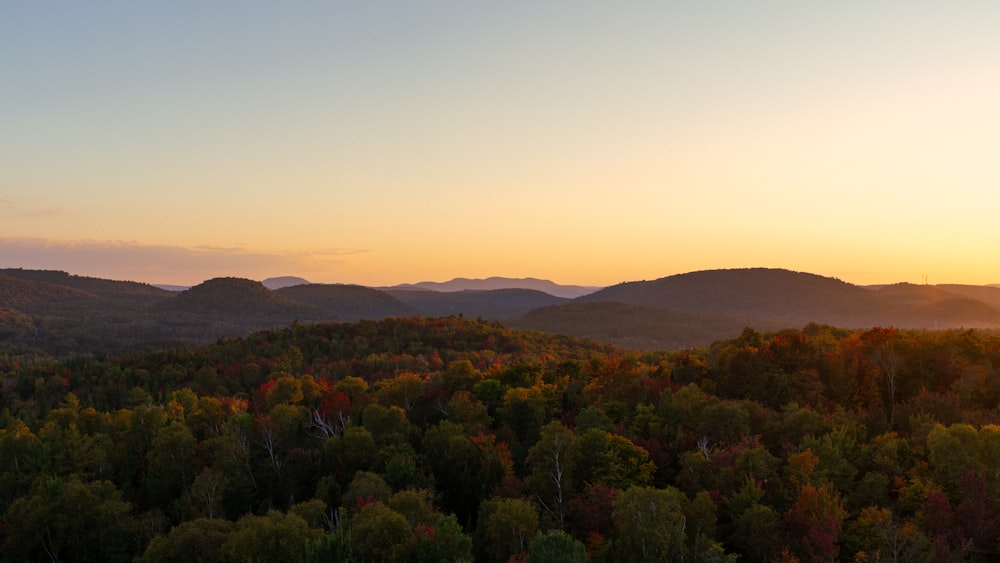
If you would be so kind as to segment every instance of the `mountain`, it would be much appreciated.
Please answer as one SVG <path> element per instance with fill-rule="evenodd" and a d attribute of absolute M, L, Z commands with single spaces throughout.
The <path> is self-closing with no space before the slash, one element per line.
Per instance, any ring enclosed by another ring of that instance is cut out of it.
<path fill-rule="evenodd" d="M 569 304 L 531 312 L 513 323 L 519 327 L 596 338 L 625 345 L 632 341 L 639 348 L 662 343 L 708 344 L 715 339 L 736 336 L 740 326 L 752 326 L 760 330 L 800 327 L 811 322 L 849 328 L 880 326 L 915 328 L 1000 327 L 1000 310 L 991 304 L 967 296 L 993 297 L 992 288 L 959 292 L 952 288 L 898 284 L 891 286 L 861 287 L 832 278 L 780 269 L 753 268 L 692 272 L 649 281 L 622 283 L 579 298 Z M 584 308 L 581 304 L 604 306 Z"/>
<path fill-rule="evenodd" d="M 45 308 L 54 305 L 66 306 L 77 302 L 97 299 L 112 303 L 120 307 L 147 306 L 170 297 L 171 293 L 148 284 L 126 281 L 118 281 L 73 275 L 60 271 L 12 269 L 2 269 L 0 275 L 5 279 L 0 284 L 0 306 L 3 306 L 4 292 L 18 292 L 21 298 L 36 302 Z"/>
<path fill-rule="evenodd" d="M 71 275 L 65 272 L 44 270 L 0 269 L 0 342 L 44 350 L 57 355 L 73 353 L 130 349 L 151 338 L 157 331 L 148 312 L 154 306 L 172 297 L 172 293 L 146 284 L 124 281 L 117 281 Z"/>
<path fill-rule="evenodd" d="M 267 289 L 275 290 L 290 287 L 309 284 L 312 283 L 302 277 L 286 276 L 281 277 L 275 277 L 266 279 L 261 282 Z"/>
<path fill-rule="evenodd" d="M 154 284 L 155 287 L 168 291 L 175 292 L 179 292 L 184 291 L 191 288 L 190 286 L 167 284 Z"/>
<path fill-rule="evenodd" d="M 623 283 L 569 300 L 541 290 L 518 288 L 448 291 L 400 288 L 383 290 L 353 285 L 297 283 L 301 278 L 275 278 L 267 282 L 296 284 L 272 290 L 260 282 L 237 278 L 215 278 L 177 293 L 145 284 L 75 276 L 62 272 L 12 269 L 0 270 L 0 344 L 31 348 L 57 355 L 100 352 L 115 353 L 132 350 L 204 344 L 225 336 L 243 336 L 254 331 L 304 323 L 377 320 L 389 317 L 423 317 L 462 316 L 498 321 L 519 328 L 585 337 L 635 348 L 686 348 L 736 336 L 748 325 L 762 331 L 801 327 L 812 322 L 848 328 L 887 326 L 910 328 L 1000 327 L 1000 288 L 985 286 L 896 284 L 864 287 L 813 274 L 777 269 L 756 268 L 692 272 L 653 280 Z M 492 278 L 475 283 L 500 283 L 507 278 Z"/>
<path fill-rule="evenodd" d="M 615 302 L 596 302 L 574 301 L 568 304 L 537 308 L 508 323 L 513 328 L 577 336 L 635 349 L 664 349 L 675 350 L 707 345 L 720 338 L 737 336 L 747 325 L 752 324 L 759 330 L 776 330 L 784 327 L 781 323 L 769 321 L 752 323 L 746 318 L 709 314 L 698 314 L 669 311 L 655 307 Z"/>
<path fill-rule="evenodd" d="M 307 306 L 314 311 L 316 320 L 331 321 L 354 321 L 364 319 L 381 319 L 387 317 L 413 316 L 417 314 L 415 310 L 389 293 L 357 285 L 321 284 L 302 284 L 277 289 L 276 293 L 290 301 Z"/>
<path fill-rule="evenodd" d="M 942 284 L 937 286 L 949 293 L 959 295 L 985 303 L 994 307 L 1000 308 L 1000 286 L 983 286 L 956 284 Z"/>
<path fill-rule="evenodd" d="M 204 314 L 210 314 L 216 317 L 230 316 L 235 317 L 279 317 L 294 320 L 296 316 L 308 311 L 307 307 L 292 301 L 267 288 L 260 282 L 239 278 L 227 277 L 208 280 L 158 304 L 157 309 L 162 312 Z"/>
<path fill-rule="evenodd" d="M 833 278 L 779 269 L 753 268 L 702 271 L 676 275 L 650 281 L 624 283 L 604 289 L 578 299 L 585 302 L 607 301 L 652 306 L 672 311 L 696 314 L 726 315 L 799 324 L 817 321 L 843 326 L 852 326 L 873 310 L 883 310 L 883 303 L 871 291 Z"/>
<path fill-rule="evenodd" d="M 414 284 L 406 284 L 383 288 L 388 290 L 411 289 L 417 289 L 441 292 L 477 291 L 484 291 L 506 289 L 529 289 L 543 292 L 553 296 L 571 299 L 591 293 L 601 288 L 595 287 L 557 284 L 549 280 L 533 278 L 517 278 L 492 277 L 483 279 L 455 278 L 446 282 L 433 282 L 427 281 Z"/>
<path fill-rule="evenodd" d="M 400 289 L 388 290 L 387 293 L 407 305 L 419 315 L 432 317 L 456 315 L 496 320 L 507 320 L 516 318 L 535 308 L 561 304 L 569 300 L 537 290 L 511 288 L 492 290 L 468 290 L 453 292 L 445 292 L 411 289 Z"/>

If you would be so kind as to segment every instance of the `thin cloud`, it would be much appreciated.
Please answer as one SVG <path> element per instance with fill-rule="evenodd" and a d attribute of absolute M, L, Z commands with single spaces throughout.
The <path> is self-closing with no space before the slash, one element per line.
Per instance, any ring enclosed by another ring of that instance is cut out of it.
<path fill-rule="evenodd" d="M 9 217 L 23 219 L 39 219 L 60 216 L 66 213 L 62 208 L 54 207 L 25 207 L 18 205 L 15 201 L 8 198 L 0 198 L 0 212 Z"/>
<path fill-rule="evenodd" d="M 234 276 L 258 279 L 282 275 L 327 276 L 329 271 L 336 269 L 338 261 L 333 258 L 366 252 L 360 249 L 324 249 L 313 252 L 295 252 L 285 253 L 258 251 L 243 247 L 215 247 L 211 246 L 187 247 L 142 244 L 132 241 L 67 241 L 31 238 L 0 238 L 0 267 L 14 268 L 63 270 L 73 274 L 114 279 L 124 279 L 154 283 L 195 284 L 214 277 Z"/>

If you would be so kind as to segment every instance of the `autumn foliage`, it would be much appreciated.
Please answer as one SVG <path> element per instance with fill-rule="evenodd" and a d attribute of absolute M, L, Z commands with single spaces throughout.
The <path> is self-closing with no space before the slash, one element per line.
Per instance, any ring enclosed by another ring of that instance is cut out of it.
<path fill-rule="evenodd" d="M 461 318 L 409 319 L 292 326 L 194 348 L 57 360 L 26 350 L 3 349 L 0 361 L 0 561 L 472 561 L 992 561 L 1000 558 L 1000 376 L 1000 336 L 978 331 L 845 330 L 819 325 L 766 334 L 751 329 L 707 348 L 641 353 L 574 338 L 510 330 L 498 324 Z"/>

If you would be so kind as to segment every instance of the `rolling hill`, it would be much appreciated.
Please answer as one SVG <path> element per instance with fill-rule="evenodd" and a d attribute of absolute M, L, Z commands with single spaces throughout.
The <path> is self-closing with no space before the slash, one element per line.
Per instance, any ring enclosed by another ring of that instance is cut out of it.
<path fill-rule="evenodd" d="M 118 351 L 208 343 L 223 336 L 240 336 L 256 330 L 286 326 L 294 322 L 335 322 L 410 316 L 438 317 L 456 315 L 500 321 L 518 328 L 587 337 L 634 348 L 688 348 L 735 336 L 747 325 L 764 331 L 801 327 L 811 322 L 850 328 L 889 326 L 908 328 L 1000 328 L 1000 288 L 981 286 L 897 284 L 863 287 L 819 275 L 776 269 L 757 268 L 694 272 L 648 281 L 622 283 L 571 300 L 534 289 L 435 291 L 423 289 L 378 289 L 352 285 L 303 283 L 272 290 L 260 282 L 237 278 L 215 278 L 181 292 L 167 291 L 150 285 L 75 276 L 62 272 L 0 269 L 0 341 L 60 354 Z"/>
<path fill-rule="evenodd" d="M 599 287 L 557 284 L 549 280 L 534 278 L 519 278 L 491 277 L 484 279 L 456 278 L 445 282 L 421 282 L 414 284 L 406 284 L 383 288 L 387 290 L 426 290 L 440 292 L 483 291 L 506 289 L 529 289 L 543 292 L 553 296 L 571 299 L 592 293 L 600 289 Z"/>
<path fill-rule="evenodd" d="M 966 297 L 971 291 L 960 294 L 948 287 L 901 284 L 868 288 L 854 285 L 832 278 L 780 269 L 754 268 L 692 272 L 649 281 L 622 283 L 574 300 L 571 304 L 534 311 L 516 321 L 518 327 L 597 338 L 624 344 L 628 342 L 657 344 L 669 342 L 704 345 L 715 339 L 735 336 L 743 326 L 752 326 L 761 330 L 800 327 L 811 322 L 850 328 L 881 326 L 936 329 L 966 327 L 1000 328 L 1000 310 L 988 303 Z M 619 305 L 588 309 L 579 307 L 582 303 Z M 980 295 L 992 295 L 991 288 L 983 287 Z M 636 319 L 631 325 L 621 321 L 622 317 Z M 622 309 L 623 304 L 637 308 Z"/>
<path fill-rule="evenodd" d="M 389 293 L 358 285 L 318 284 L 288 286 L 275 290 L 277 294 L 293 302 L 309 307 L 314 320 L 333 321 L 354 321 L 364 319 L 378 319 L 395 316 L 414 316 L 418 314 L 413 308 Z"/>
<path fill-rule="evenodd" d="M 399 289 L 386 292 L 410 307 L 419 315 L 436 317 L 440 316 L 463 315 L 474 318 L 478 317 L 494 320 L 508 320 L 516 318 L 535 308 L 567 303 L 567 299 L 557 297 L 541 291 L 526 289 L 502 289 L 483 291 L 469 290 L 453 292 L 441 292 L 425 290 Z"/>

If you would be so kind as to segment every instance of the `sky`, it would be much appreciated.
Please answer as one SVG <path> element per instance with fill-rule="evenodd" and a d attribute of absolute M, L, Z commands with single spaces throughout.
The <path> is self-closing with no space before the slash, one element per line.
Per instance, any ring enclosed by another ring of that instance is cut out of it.
<path fill-rule="evenodd" d="M 835 277 L 853 283 L 1000 283 L 1000 118 L 1000 3 L 993 0 L 907 1 L 463 1 L 415 0 L 88 2 L 39 0 L 0 3 L 0 267 L 58 269 L 81 275 L 188 286 L 219 275 L 256 279 L 293 274 L 315 282 L 384 285 L 461 277 L 540 277 L 561 283 L 600 286 L 713 268 L 777 267 Z"/>

